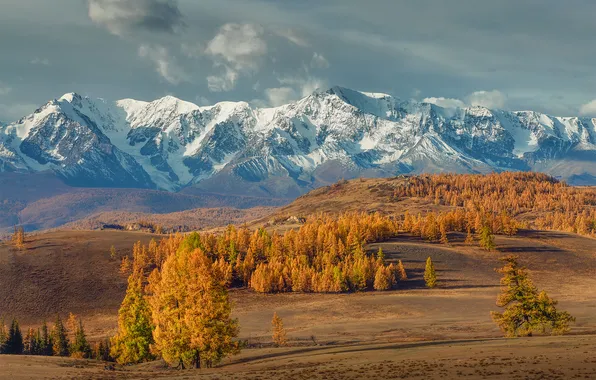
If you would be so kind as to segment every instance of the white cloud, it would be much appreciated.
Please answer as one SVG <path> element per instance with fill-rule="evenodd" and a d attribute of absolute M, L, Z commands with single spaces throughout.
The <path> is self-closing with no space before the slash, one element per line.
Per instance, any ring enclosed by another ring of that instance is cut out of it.
<path fill-rule="evenodd" d="M 596 116 L 596 99 L 593 100 L 581 106 L 579 111 L 581 116 Z"/>
<path fill-rule="evenodd" d="M 503 109 L 505 105 L 507 98 L 504 94 L 497 90 L 491 91 L 476 91 L 466 96 L 464 101 L 460 99 L 439 97 L 431 97 L 423 99 L 423 102 L 433 104 L 445 108 L 462 108 L 470 106 L 479 106 L 491 109 Z"/>
<path fill-rule="evenodd" d="M 182 43 L 181 46 L 181 52 L 186 56 L 190 58 L 198 58 L 202 56 L 205 48 L 202 44 L 198 43 L 192 43 L 194 44 L 186 43 Z"/>
<path fill-rule="evenodd" d="M 204 52 L 213 59 L 215 67 L 225 67 L 225 72 L 220 75 L 212 75 L 207 77 L 209 91 L 216 92 L 230 91 L 234 89 L 237 80 L 241 74 L 252 75 L 257 71 L 262 61 L 263 56 L 268 52 L 267 44 L 263 38 L 264 31 L 261 26 L 252 24 L 238 24 L 231 23 L 223 25 L 219 30 L 218 33 L 208 44 Z"/>
<path fill-rule="evenodd" d="M 210 99 L 207 98 L 203 96 L 196 96 L 195 99 L 197 105 L 202 106 L 208 106 L 213 104 Z"/>
<path fill-rule="evenodd" d="M 491 91 L 478 91 L 468 95 L 467 100 L 468 104 L 474 106 L 478 106 L 485 107 L 491 109 L 500 109 L 504 108 L 506 100 L 506 96 L 498 90 Z"/>
<path fill-rule="evenodd" d="M 287 104 L 297 99 L 298 95 L 294 89 L 290 87 L 281 87 L 277 88 L 269 88 L 264 91 L 266 97 L 268 101 L 269 105 L 275 107 Z"/>
<path fill-rule="evenodd" d="M 219 75 L 212 75 L 207 77 L 208 89 L 212 92 L 225 92 L 230 91 L 235 88 L 236 82 L 239 76 L 237 72 L 229 67 L 225 66 L 225 70 L 223 74 Z"/>
<path fill-rule="evenodd" d="M 464 102 L 459 99 L 439 97 L 430 97 L 422 100 L 422 102 L 427 103 L 435 104 L 436 105 L 445 108 L 462 108 L 466 106 Z"/>
<path fill-rule="evenodd" d="M 310 45 L 307 40 L 297 34 L 294 30 L 290 29 L 279 29 L 274 31 L 274 33 L 281 37 L 282 37 L 293 43 L 298 46 L 303 47 L 309 47 Z"/>
<path fill-rule="evenodd" d="M 12 88 L 6 85 L 1 82 L 0 83 L 0 96 L 9 94 L 12 90 Z"/>
<path fill-rule="evenodd" d="M 42 58 L 36 57 L 30 61 L 30 64 L 35 65 L 44 65 L 46 66 L 50 65 L 50 61 L 46 58 Z"/>
<path fill-rule="evenodd" d="M 216 62 L 228 64 L 237 71 L 247 72 L 256 71 L 260 64 L 262 58 L 267 52 L 267 45 L 263 37 L 264 31 L 261 26 L 252 24 L 238 24 L 230 23 L 222 26 L 217 34 L 208 44 L 205 53 L 213 57 Z"/>
<path fill-rule="evenodd" d="M 328 84 L 326 80 L 314 77 L 309 76 L 305 77 L 294 77 L 290 76 L 286 77 L 278 78 L 278 82 L 283 85 L 288 86 L 293 86 L 302 97 L 305 97 L 312 94 L 315 90 L 328 87 Z"/>
<path fill-rule="evenodd" d="M 323 55 L 316 52 L 314 52 L 311 61 L 310 66 L 313 68 L 322 69 L 326 69 L 330 67 L 330 65 L 328 61 Z"/>
<path fill-rule="evenodd" d="M 173 57 L 164 46 L 158 45 L 142 44 L 139 48 L 138 53 L 141 58 L 146 58 L 153 62 L 155 66 L 155 69 L 168 83 L 176 85 L 182 82 L 189 81 L 189 77 L 177 63 Z"/>

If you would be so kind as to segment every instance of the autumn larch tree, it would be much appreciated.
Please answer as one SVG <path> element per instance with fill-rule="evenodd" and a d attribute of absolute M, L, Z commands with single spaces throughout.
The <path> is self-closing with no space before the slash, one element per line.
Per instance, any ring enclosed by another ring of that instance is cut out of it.
<path fill-rule="evenodd" d="M 406 271 L 404 266 L 401 260 L 398 260 L 397 269 L 397 273 L 399 276 L 399 280 L 404 281 L 408 279 Z"/>
<path fill-rule="evenodd" d="M 530 336 L 535 333 L 563 334 L 569 330 L 569 324 L 575 320 L 569 313 L 556 310 L 557 302 L 553 300 L 544 292 L 539 292 L 530 279 L 525 268 L 519 266 L 517 256 L 508 256 L 502 259 L 506 265 L 496 271 L 504 275 L 501 280 L 502 290 L 497 299 L 497 306 L 505 309 L 502 313 L 496 312 L 491 312 L 492 317 L 507 337 Z"/>
<path fill-rule="evenodd" d="M 8 336 L 7 331 L 6 325 L 5 324 L 4 319 L 0 319 L 0 354 L 4 354 L 5 353 L 6 345 L 6 341 Z"/>
<path fill-rule="evenodd" d="M 448 244 L 449 242 L 447 234 L 447 227 L 445 221 L 442 220 L 439 225 L 440 233 L 440 243 L 443 244 Z"/>
<path fill-rule="evenodd" d="M 272 320 L 272 338 L 275 345 L 279 347 L 287 345 L 287 338 L 286 331 L 284 327 L 283 322 L 275 311 Z"/>
<path fill-rule="evenodd" d="M 24 246 L 25 240 L 25 235 L 24 228 L 21 226 L 15 226 L 14 228 L 14 232 L 12 238 L 12 240 L 16 248 L 20 250 L 24 249 L 25 245 Z"/>
<path fill-rule="evenodd" d="M 131 272 L 132 268 L 132 264 L 131 261 L 128 256 L 124 256 L 121 260 L 120 269 L 120 274 L 123 276 L 129 276 Z"/>
<path fill-rule="evenodd" d="M 493 250 L 496 246 L 495 247 L 494 237 L 491 228 L 487 225 L 486 224 L 481 228 L 479 236 L 479 243 L 481 247 L 489 251 Z"/>
<path fill-rule="evenodd" d="M 52 332 L 53 354 L 56 356 L 69 356 L 69 349 L 70 343 L 68 337 L 68 332 L 61 319 L 58 314 Z"/>
<path fill-rule="evenodd" d="M 470 245 L 474 243 L 474 237 L 472 233 L 472 229 L 470 225 L 468 225 L 467 228 L 467 233 L 465 241 L 465 244 Z"/>
<path fill-rule="evenodd" d="M 428 288 L 432 288 L 436 287 L 437 279 L 435 268 L 433 263 L 431 257 L 427 257 L 424 275 L 424 279 L 425 283 Z"/>
<path fill-rule="evenodd" d="M 28 355 L 40 355 L 39 335 L 39 331 L 36 332 L 34 329 L 30 328 L 24 340 L 24 353 Z"/>
<path fill-rule="evenodd" d="M 373 288 L 380 291 L 389 290 L 392 288 L 394 280 L 394 275 L 391 267 L 391 268 L 379 265 L 375 274 Z"/>
<path fill-rule="evenodd" d="M 153 349 L 169 364 L 184 368 L 190 366 L 197 368 L 210 367 L 218 363 L 224 357 L 239 351 L 239 344 L 233 340 L 238 334 L 238 321 L 231 318 L 231 308 L 225 283 L 215 274 L 213 261 L 199 248 L 191 249 L 182 247 L 166 259 L 160 273 L 150 276 L 150 285 L 153 291 L 150 301 L 155 329 L 153 335 L 155 343 Z"/>

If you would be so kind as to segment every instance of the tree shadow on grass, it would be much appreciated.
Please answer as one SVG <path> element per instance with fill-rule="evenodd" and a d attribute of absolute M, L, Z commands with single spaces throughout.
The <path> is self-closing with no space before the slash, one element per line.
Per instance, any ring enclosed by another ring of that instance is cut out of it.
<path fill-rule="evenodd" d="M 514 253 L 512 254 L 519 253 L 562 253 L 566 251 L 555 247 L 551 247 L 529 246 L 506 246 L 497 248 L 497 251 L 504 253 Z"/>
<path fill-rule="evenodd" d="M 449 345 L 454 345 L 484 342 L 498 340 L 503 338 L 482 338 L 480 339 L 452 340 L 446 341 L 433 341 L 410 343 L 402 343 L 378 345 L 375 343 L 371 343 L 358 345 L 348 344 L 337 345 L 315 346 L 311 346 L 296 350 L 270 353 L 242 359 L 240 359 L 232 363 L 227 363 L 217 367 L 224 367 L 232 365 L 241 364 L 274 358 L 278 358 L 309 353 L 309 356 L 313 356 L 334 354 L 353 353 L 388 350 L 408 349 L 420 347 L 425 347 Z M 319 352 L 321 351 L 330 351 L 328 352 Z"/>

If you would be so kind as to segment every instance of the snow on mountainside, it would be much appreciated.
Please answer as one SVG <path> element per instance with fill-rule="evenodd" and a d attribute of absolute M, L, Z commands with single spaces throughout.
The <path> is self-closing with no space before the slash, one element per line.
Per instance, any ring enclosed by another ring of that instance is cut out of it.
<path fill-rule="evenodd" d="M 447 109 L 431 104 L 400 100 L 385 94 L 360 92 L 339 87 L 317 92 L 296 102 L 275 108 L 260 109 L 243 102 L 223 102 L 204 108 L 169 96 L 150 102 L 127 99 L 111 102 L 70 93 L 47 103 L 30 115 L 8 125 L 0 125 L 0 171 L 53 171 L 68 184 L 79 186 L 159 188 L 174 191 L 206 191 L 283 196 L 295 196 L 312 188 L 338 179 L 359 176 L 387 176 L 405 173 L 448 171 L 463 172 L 486 172 L 496 170 L 541 170 L 567 179 L 588 182 L 596 176 L 596 125 L 592 118 L 554 117 L 530 111 L 512 112 L 475 107 Z"/>

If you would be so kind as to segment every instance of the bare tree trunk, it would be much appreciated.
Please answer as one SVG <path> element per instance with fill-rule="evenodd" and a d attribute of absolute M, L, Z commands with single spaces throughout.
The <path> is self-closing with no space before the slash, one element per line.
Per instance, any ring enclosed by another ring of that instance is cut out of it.
<path fill-rule="evenodd" d="M 197 351 L 195 355 L 194 364 L 193 362 L 194 366 L 195 369 L 199 369 L 201 368 L 201 364 L 200 351 Z"/>

